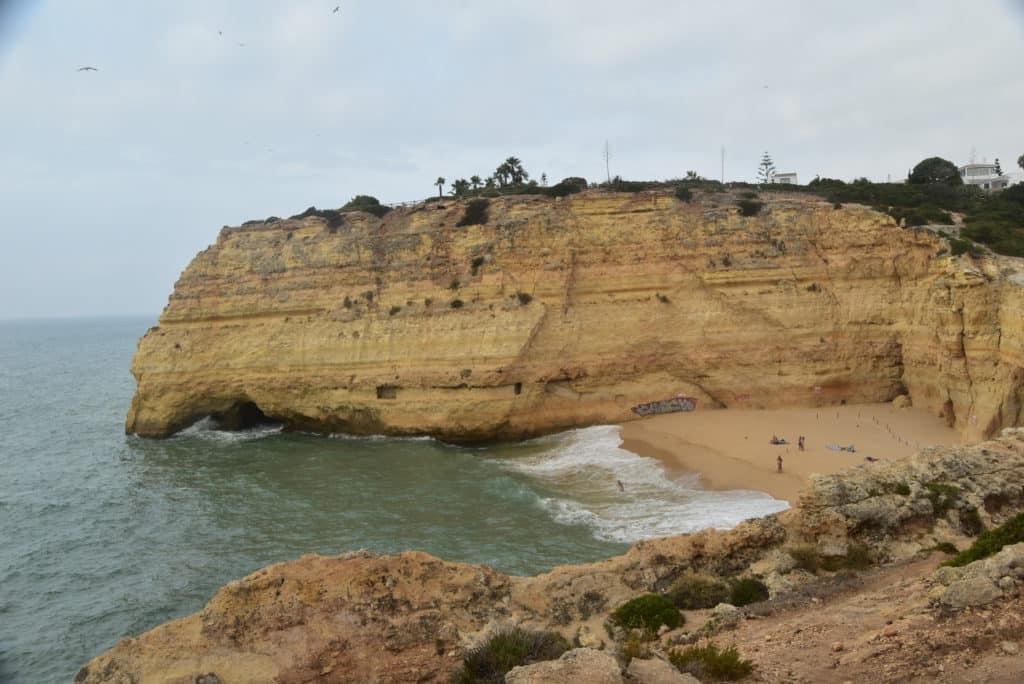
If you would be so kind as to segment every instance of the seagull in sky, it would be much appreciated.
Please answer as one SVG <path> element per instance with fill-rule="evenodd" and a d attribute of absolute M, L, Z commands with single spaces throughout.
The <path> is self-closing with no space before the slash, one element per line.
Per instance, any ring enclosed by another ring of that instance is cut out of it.
<path fill-rule="evenodd" d="M 76 70 L 80 72 L 87 71 L 98 71 L 98 69 L 92 66 L 84 66 L 79 68 Z"/>
<path fill-rule="evenodd" d="M 340 4 L 333 9 L 332 13 L 337 14 L 335 13 L 339 13 L 340 9 Z"/>
<path fill-rule="evenodd" d="M 243 42 L 239 42 L 236 44 L 240 47 L 244 47 L 247 45 Z"/>

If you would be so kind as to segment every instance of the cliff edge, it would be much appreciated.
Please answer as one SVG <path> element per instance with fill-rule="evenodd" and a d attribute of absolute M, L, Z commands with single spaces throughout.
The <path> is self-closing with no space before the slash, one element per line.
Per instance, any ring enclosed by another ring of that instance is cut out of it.
<path fill-rule="evenodd" d="M 455 442 L 523 437 L 570 427 L 630 420 L 636 404 L 686 393 L 704 406 L 804 406 L 883 401 L 908 392 L 915 404 L 942 414 L 970 442 L 1020 422 L 1024 379 L 1024 280 L 1011 258 L 951 256 L 945 240 L 926 229 L 903 230 L 887 215 L 852 205 L 841 208 L 807 196 L 773 195 L 756 216 L 742 216 L 731 193 L 696 193 L 693 202 L 682 202 L 667 192 L 617 193 L 590 191 L 559 199 L 528 196 L 496 198 L 467 226 L 467 201 L 444 200 L 393 210 L 381 218 L 365 213 L 328 213 L 223 228 L 215 244 L 196 256 L 181 276 L 159 321 L 141 340 L 131 369 L 139 385 L 126 420 L 127 432 L 156 437 L 169 435 L 208 415 L 231 427 L 271 419 L 291 428 L 322 432 L 424 434 Z"/>

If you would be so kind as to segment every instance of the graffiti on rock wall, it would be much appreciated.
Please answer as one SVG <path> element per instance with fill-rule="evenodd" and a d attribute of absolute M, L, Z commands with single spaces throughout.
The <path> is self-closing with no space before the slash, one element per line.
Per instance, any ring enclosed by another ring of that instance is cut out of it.
<path fill-rule="evenodd" d="M 672 398 L 644 403 L 632 407 L 632 411 L 638 415 L 642 416 L 646 416 L 678 412 L 687 412 L 695 410 L 697 399 L 681 395 Z"/>

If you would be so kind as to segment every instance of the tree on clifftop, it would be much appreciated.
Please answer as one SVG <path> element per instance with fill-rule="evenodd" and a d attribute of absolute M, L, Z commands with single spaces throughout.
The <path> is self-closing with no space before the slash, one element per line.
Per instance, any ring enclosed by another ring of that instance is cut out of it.
<path fill-rule="evenodd" d="M 1023 154 L 1019 157 L 1018 158 L 1017 163 L 1019 167 L 1023 170 L 1024 170 L 1024 154 Z"/>
<path fill-rule="evenodd" d="M 952 162 L 938 157 L 932 157 L 922 161 L 915 166 L 909 175 L 908 182 L 912 184 L 937 184 L 955 186 L 963 183 L 957 168 Z"/>
<path fill-rule="evenodd" d="M 764 154 L 759 166 L 757 178 L 759 183 L 764 184 L 771 183 L 776 171 L 773 161 L 767 150 Z"/>
<path fill-rule="evenodd" d="M 438 177 L 434 183 L 438 188 L 439 193 L 439 197 L 443 197 L 443 187 L 446 181 L 445 177 Z"/>

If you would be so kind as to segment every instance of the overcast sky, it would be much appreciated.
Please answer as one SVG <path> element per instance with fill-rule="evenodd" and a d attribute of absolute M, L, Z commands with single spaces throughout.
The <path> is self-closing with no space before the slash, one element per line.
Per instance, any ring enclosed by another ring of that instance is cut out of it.
<path fill-rule="evenodd" d="M 347 0 L 335 14 L 336 0 L 50 0 L 17 4 L 0 0 L 0 199 L 0 318 L 136 314 L 157 318 L 178 275 L 194 254 L 212 242 L 221 226 L 255 218 L 296 214 L 308 206 L 337 207 L 356 194 L 371 194 L 389 203 L 431 195 L 435 177 L 487 176 L 508 155 L 520 157 L 533 176 L 603 178 L 602 146 L 609 140 L 612 172 L 628 179 L 677 178 L 690 169 L 718 178 L 721 146 L 726 148 L 726 179 L 752 181 L 762 152 L 770 151 L 779 170 L 847 179 L 901 177 L 921 158 L 938 155 L 963 164 L 975 148 L 977 160 L 999 158 L 1007 171 L 1024 151 L 1024 1 L 992 0 L 722 2 L 566 0 L 520 0 L 516 2 Z"/>

